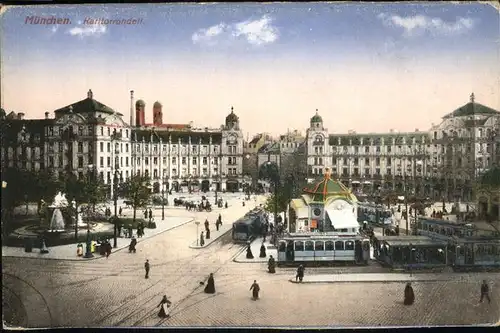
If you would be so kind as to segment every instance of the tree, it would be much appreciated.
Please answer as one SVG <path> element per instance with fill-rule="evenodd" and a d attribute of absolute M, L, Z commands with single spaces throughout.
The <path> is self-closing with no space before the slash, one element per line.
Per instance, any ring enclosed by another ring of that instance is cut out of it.
<path fill-rule="evenodd" d="M 140 175 L 134 175 L 123 183 L 119 189 L 120 195 L 127 199 L 131 204 L 133 208 L 133 224 L 136 220 L 136 212 L 137 208 L 145 206 L 149 201 L 152 194 L 149 188 L 150 182 L 149 177 Z"/>
<path fill-rule="evenodd" d="M 275 193 L 272 193 L 268 198 L 265 205 L 265 209 L 269 212 L 281 212 L 286 211 L 286 210 L 289 200 L 288 198 L 283 191 L 278 190 L 277 195 L 277 206 L 276 205 L 276 198 Z M 275 207 L 278 207 L 277 208 L 275 211 Z"/>
<path fill-rule="evenodd" d="M 106 197 L 106 188 L 103 179 L 97 176 L 95 169 L 91 171 L 89 170 L 84 179 L 83 184 L 83 189 L 87 197 L 87 203 L 92 206 L 92 212 L 95 212 L 95 206 L 99 203 L 105 201 Z"/>
<path fill-rule="evenodd" d="M 32 196 L 30 199 L 35 201 L 39 204 L 41 199 L 50 204 L 54 198 L 61 185 L 55 177 L 53 172 L 50 170 L 41 170 L 35 174 L 34 177 Z"/>

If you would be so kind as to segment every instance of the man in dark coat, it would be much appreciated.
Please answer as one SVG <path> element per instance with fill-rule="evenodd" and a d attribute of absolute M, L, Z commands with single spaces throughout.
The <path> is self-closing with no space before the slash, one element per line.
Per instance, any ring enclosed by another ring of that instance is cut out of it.
<path fill-rule="evenodd" d="M 205 243 L 204 238 L 204 232 L 202 231 L 200 235 L 200 246 L 204 246 Z"/>
<path fill-rule="evenodd" d="M 147 259 L 144 265 L 145 271 L 145 279 L 148 279 L 149 278 L 149 274 L 150 268 L 149 260 Z"/>
<path fill-rule="evenodd" d="M 297 270 L 296 281 L 299 280 L 299 282 L 302 282 L 304 275 L 305 269 L 303 265 L 300 265 Z"/>
<path fill-rule="evenodd" d="M 218 219 L 220 226 L 222 223 L 222 219 L 221 214 L 219 214 Z"/>
<path fill-rule="evenodd" d="M 207 281 L 207 284 L 204 290 L 204 292 L 209 294 L 213 294 L 216 292 L 215 287 L 214 279 L 213 274 L 214 273 L 210 273 L 210 275 Z"/>
<path fill-rule="evenodd" d="M 276 265 L 275 260 L 271 254 L 270 257 L 268 261 L 268 269 L 269 273 L 275 273 L 276 271 L 275 272 L 275 267 Z"/>
<path fill-rule="evenodd" d="M 266 253 L 266 248 L 263 242 L 260 248 L 260 253 L 259 257 L 261 258 L 265 258 L 267 256 Z"/>
<path fill-rule="evenodd" d="M 483 299 L 486 298 L 491 305 L 491 300 L 489 294 L 489 287 L 486 281 L 487 280 L 483 280 L 483 282 L 481 286 L 481 292 L 480 303 L 482 303 Z"/>
<path fill-rule="evenodd" d="M 207 229 L 206 232 L 206 239 L 210 239 L 210 229 Z"/>
<path fill-rule="evenodd" d="M 147 219 L 148 217 L 148 212 L 147 208 L 144 212 L 144 219 Z"/>
<path fill-rule="evenodd" d="M 206 230 L 210 229 L 209 228 L 209 222 L 207 218 L 204 223 L 205 229 Z"/>
<path fill-rule="evenodd" d="M 406 285 L 404 292 L 404 305 L 411 305 L 414 303 L 415 297 L 413 289 L 410 282 L 409 281 Z"/>
<path fill-rule="evenodd" d="M 255 279 L 254 282 L 251 286 L 250 290 L 252 290 L 252 298 L 253 300 L 257 300 L 259 297 L 260 287 L 256 281 Z"/>
<path fill-rule="evenodd" d="M 149 209 L 149 221 L 151 222 L 153 215 L 152 216 L 152 211 L 153 210 Z"/>

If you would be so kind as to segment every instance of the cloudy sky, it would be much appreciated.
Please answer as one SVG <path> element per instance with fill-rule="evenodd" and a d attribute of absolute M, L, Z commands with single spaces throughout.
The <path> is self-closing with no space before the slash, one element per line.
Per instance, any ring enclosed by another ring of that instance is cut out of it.
<path fill-rule="evenodd" d="M 215 127 L 220 125 L 233 105 L 245 133 L 264 132 L 281 133 L 289 129 L 305 129 L 317 108 L 330 132 L 341 133 L 353 129 L 360 132 L 427 129 L 445 114 L 468 102 L 471 92 L 475 93 L 478 102 L 500 110 L 500 39 L 498 10 L 485 4 L 451 4 L 415 5 L 394 3 L 382 5 L 366 4 L 236 4 L 189 5 L 43 6 L 10 8 L 2 14 L 2 108 L 26 113 L 30 119 L 85 98 L 89 88 L 93 90 L 94 98 L 129 117 L 129 91 L 134 89 L 136 97 L 144 99 L 147 105 L 146 122 L 152 122 L 152 104 L 158 99 L 164 106 L 164 123 L 186 123 L 191 120 L 200 125 Z M 53 17 L 69 21 L 67 25 L 49 25 L 31 24 L 27 17 Z M 84 24 L 99 18 L 111 20 L 142 19 L 139 24 Z"/>

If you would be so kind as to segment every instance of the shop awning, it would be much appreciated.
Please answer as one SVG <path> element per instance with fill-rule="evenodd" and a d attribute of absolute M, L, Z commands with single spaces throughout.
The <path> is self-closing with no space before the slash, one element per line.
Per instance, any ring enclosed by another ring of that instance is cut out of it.
<path fill-rule="evenodd" d="M 335 229 L 359 228 L 359 224 L 357 220 L 354 215 L 349 211 L 344 211 L 328 209 L 326 211 L 330 220 L 332 224 Z"/>

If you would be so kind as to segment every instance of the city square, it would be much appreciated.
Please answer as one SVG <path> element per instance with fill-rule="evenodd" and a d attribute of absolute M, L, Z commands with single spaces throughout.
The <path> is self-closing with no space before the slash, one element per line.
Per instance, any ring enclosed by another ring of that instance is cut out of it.
<path fill-rule="evenodd" d="M 98 6 L 63 8 L 52 6 L 9 8 L 1 17 L 5 27 L 5 65 L 0 116 L 2 143 L 2 315 L 4 328 L 207 327 L 237 327 L 324 328 L 499 325 L 500 317 L 500 111 L 496 36 L 491 33 L 499 24 L 498 8 L 488 4 L 437 5 L 281 3 L 233 5 L 223 4 L 136 5 L 125 17 L 121 5 L 105 7 L 106 19 L 91 19 Z"/>

